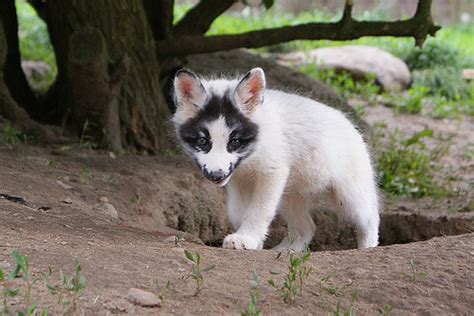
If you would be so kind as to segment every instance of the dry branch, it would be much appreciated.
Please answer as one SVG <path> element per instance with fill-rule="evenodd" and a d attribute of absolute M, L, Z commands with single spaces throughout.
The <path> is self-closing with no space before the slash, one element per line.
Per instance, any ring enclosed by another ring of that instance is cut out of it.
<path fill-rule="evenodd" d="M 170 40 L 157 42 L 157 54 L 163 57 L 178 56 L 214 52 L 244 47 L 249 48 L 256 48 L 298 39 L 313 40 L 351 40 L 366 36 L 414 37 L 417 45 L 421 46 L 428 35 L 434 35 L 441 27 L 434 24 L 431 15 L 431 0 L 419 0 L 415 15 L 407 20 L 389 21 L 360 21 L 353 19 L 351 15 L 352 1 L 347 1 L 343 16 L 340 21 L 333 23 L 312 23 L 253 31 L 240 34 L 211 36 L 207 37 L 201 36 L 185 36 Z"/>

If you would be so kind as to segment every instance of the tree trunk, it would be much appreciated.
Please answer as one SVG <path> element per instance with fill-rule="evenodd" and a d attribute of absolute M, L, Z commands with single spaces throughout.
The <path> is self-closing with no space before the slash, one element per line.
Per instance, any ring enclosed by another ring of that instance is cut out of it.
<path fill-rule="evenodd" d="M 34 110 L 37 105 L 37 100 L 28 83 L 21 67 L 21 59 L 18 42 L 18 29 L 17 18 L 14 0 L 0 0 L 0 19 L 3 27 L 7 49 L 3 67 L 4 81 L 13 99 L 21 106 L 29 112 Z"/>
<path fill-rule="evenodd" d="M 68 127 L 72 126 L 76 133 L 86 133 L 99 145 L 107 145 L 116 151 L 125 147 L 153 153 L 166 150 L 168 143 L 166 120 L 169 116 L 169 111 L 160 89 L 160 65 L 156 55 L 156 50 L 152 32 L 142 2 L 134 0 L 94 1 L 68 0 L 50 0 L 42 4 L 47 13 L 46 20 L 57 60 L 58 74 L 53 96 L 46 105 L 55 110 L 54 120 L 66 117 Z"/>
<path fill-rule="evenodd" d="M 9 47 L 7 44 L 8 40 L 2 23 L 0 23 L 0 117 L 12 121 L 14 126 L 24 132 L 29 136 L 33 136 L 38 140 L 47 142 L 59 139 L 57 133 L 50 129 L 32 120 L 24 109 L 19 106 L 12 96 L 4 80 L 4 70 L 9 69 L 6 66 Z"/>

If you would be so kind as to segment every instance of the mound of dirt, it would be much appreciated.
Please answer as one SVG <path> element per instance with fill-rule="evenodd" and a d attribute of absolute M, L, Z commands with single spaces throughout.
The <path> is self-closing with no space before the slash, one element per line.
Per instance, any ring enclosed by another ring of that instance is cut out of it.
<path fill-rule="evenodd" d="M 271 278 L 281 285 L 288 270 L 288 254 L 278 255 L 271 251 L 244 251 L 228 250 L 184 242 L 176 244 L 167 238 L 138 229 L 112 224 L 98 215 L 88 214 L 70 204 L 59 207 L 55 199 L 40 198 L 42 205 L 50 205 L 51 209 L 23 205 L 0 199 L 0 216 L 2 220 L 0 232 L 0 266 L 10 271 L 14 266 L 9 254 L 14 248 L 29 257 L 32 278 L 38 277 L 50 267 L 54 271 L 49 280 L 57 283 L 60 269 L 70 274 L 77 259 L 86 279 L 86 286 L 77 302 L 76 314 L 94 315 L 110 313 L 140 315 L 172 314 L 189 315 L 239 315 L 250 301 L 250 286 L 251 270 L 255 270 L 260 279 L 260 298 L 258 304 L 265 314 L 281 314 L 290 315 L 335 313 L 337 307 L 359 314 L 376 314 L 390 311 L 392 315 L 418 314 L 441 315 L 453 314 L 468 315 L 472 311 L 474 292 L 474 277 L 472 271 L 474 251 L 474 234 L 436 238 L 423 242 L 383 247 L 360 251 L 315 252 L 305 266 L 312 269 L 303 287 L 292 304 L 286 304 L 267 281 Z M 41 281 L 32 288 L 31 301 L 48 310 L 51 315 L 60 314 L 63 309 L 56 296 L 51 295 Z M 196 283 L 189 275 L 192 265 L 185 257 L 184 250 L 200 253 L 202 269 L 214 265 L 212 270 L 203 272 L 203 288 L 196 296 Z M 143 307 L 132 303 L 126 296 L 133 287 L 162 297 L 161 307 Z M 21 298 L 8 299 L 9 308 L 14 311 L 24 306 Z M 20 279 L 14 279 L 10 285 L 25 290 Z M 25 186 L 25 193 L 33 189 L 21 181 Z M 169 288 L 164 287 L 169 280 Z"/>

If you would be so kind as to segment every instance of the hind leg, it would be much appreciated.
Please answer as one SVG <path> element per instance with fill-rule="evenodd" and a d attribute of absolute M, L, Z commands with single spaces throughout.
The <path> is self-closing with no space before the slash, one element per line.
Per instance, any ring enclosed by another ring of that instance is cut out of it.
<path fill-rule="evenodd" d="M 284 238 L 281 243 L 273 248 L 273 250 L 280 251 L 288 250 L 301 251 L 311 242 L 315 231 L 315 225 L 309 213 L 309 207 L 305 199 L 300 196 L 295 195 L 286 197 L 282 204 L 280 213 L 287 224 L 288 228 L 288 236 Z"/>
<path fill-rule="evenodd" d="M 380 221 L 378 207 L 377 195 L 374 181 L 368 178 L 367 181 L 361 181 L 357 184 L 347 181 L 338 185 L 333 188 L 333 203 L 340 211 L 345 219 L 355 226 L 357 232 L 358 248 L 361 249 L 371 247 L 376 247 L 378 244 L 379 222 Z"/>

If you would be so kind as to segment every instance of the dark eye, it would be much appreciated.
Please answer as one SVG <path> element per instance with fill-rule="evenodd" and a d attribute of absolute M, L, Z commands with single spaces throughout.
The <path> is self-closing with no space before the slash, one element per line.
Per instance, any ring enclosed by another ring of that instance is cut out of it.
<path fill-rule="evenodd" d="M 231 141 L 230 142 L 233 147 L 238 147 L 241 143 L 240 139 L 231 139 Z"/>
<path fill-rule="evenodd" d="M 208 139 L 204 137 L 201 137 L 197 138 L 196 142 L 198 146 L 204 146 L 208 143 Z"/>

